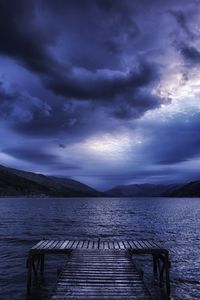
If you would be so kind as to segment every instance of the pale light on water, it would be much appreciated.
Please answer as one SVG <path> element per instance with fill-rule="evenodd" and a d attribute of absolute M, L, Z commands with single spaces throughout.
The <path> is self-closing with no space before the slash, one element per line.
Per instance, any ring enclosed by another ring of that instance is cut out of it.
<path fill-rule="evenodd" d="M 172 295 L 173 299 L 200 299 L 200 221 L 199 217 L 200 213 L 200 199 L 189 198 L 185 199 L 169 198 L 75 198 L 62 199 L 42 198 L 6 198 L 0 200 L 1 205 L 0 214 L 0 266 L 1 270 L 0 281 L 0 299 L 6 300 L 15 299 L 25 299 L 26 277 L 26 270 L 25 266 L 27 251 L 33 244 L 44 237 L 48 239 L 89 238 L 142 239 L 152 239 L 163 243 L 163 245 L 169 248 L 172 262 L 171 276 L 172 286 Z M 47 274 L 46 291 L 51 287 L 56 275 L 54 270 L 62 263 L 57 259 L 51 258 L 48 263 L 49 276 Z"/>

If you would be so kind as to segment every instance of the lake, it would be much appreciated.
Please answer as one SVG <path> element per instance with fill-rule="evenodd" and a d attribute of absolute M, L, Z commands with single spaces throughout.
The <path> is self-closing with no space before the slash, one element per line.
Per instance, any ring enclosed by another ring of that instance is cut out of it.
<path fill-rule="evenodd" d="M 181 300 L 188 299 L 200 299 L 200 199 L 194 198 L 65 198 L 0 198 L 0 299 L 5 300 L 15 299 L 20 300 L 26 299 L 26 258 L 28 250 L 39 240 L 43 238 L 50 239 L 89 238 L 144 239 L 150 239 L 160 242 L 169 249 L 172 265 L 171 274 L 172 298 Z M 41 291 L 32 298 L 36 300 L 45 299 L 56 278 L 56 271 L 64 262 L 64 258 L 52 258 L 47 260 L 46 280 L 40 283 Z M 149 272 L 147 267 L 147 277 Z"/>

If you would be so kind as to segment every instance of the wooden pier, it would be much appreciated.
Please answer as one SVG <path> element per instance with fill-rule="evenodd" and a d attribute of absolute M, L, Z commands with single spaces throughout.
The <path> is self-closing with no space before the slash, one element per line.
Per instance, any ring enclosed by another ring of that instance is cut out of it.
<path fill-rule="evenodd" d="M 55 300 L 74 299 L 80 299 L 84 300 L 91 299 L 133 299 L 144 300 L 152 298 L 143 281 L 142 275 L 137 269 L 132 258 L 133 254 L 146 254 L 152 256 L 152 267 L 154 278 L 156 278 L 165 295 L 162 299 L 170 299 L 170 289 L 169 268 L 170 264 L 168 250 L 161 247 L 153 241 L 132 241 L 128 240 L 124 241 L 80 240 L 67 240 L 63 241 L 49 240 L 42 240 L 30 249 L 28 255 L 28 270 L 27 293 L 31 295 L 31 289 L 33 276 L 37 277 L 44 272 L 45 255 L 50 254 L 67 254 L 67 259 L 66 264 L 63 268 L 57 282 L 57 286 L 54 293 L 50 299 Z"/>

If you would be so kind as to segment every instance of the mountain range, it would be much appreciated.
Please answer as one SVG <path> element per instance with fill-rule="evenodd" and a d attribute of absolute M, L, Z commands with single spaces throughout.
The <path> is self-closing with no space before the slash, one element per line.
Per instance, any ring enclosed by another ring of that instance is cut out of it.
<path fill-rule="evenodd" d="M 63 178 L 34 173 L 10 168 L 0 165 L 0 197 L 11 196 L 19 196 L 62 197 L 104 197 L 102 196 L 111 197 L 200 197 L 200 181 L 196 181 L 184 184 L 142 184 L 120 185 L 103 192 L 98 191 L 78 181 L 68 178 Z"/>

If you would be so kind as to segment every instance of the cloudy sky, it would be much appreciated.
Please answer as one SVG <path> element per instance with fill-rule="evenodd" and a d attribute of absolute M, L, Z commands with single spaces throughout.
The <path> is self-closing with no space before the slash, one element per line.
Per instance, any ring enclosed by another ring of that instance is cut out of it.
<path fill-rule="evenodd" d="M 179 182 L 200 179 L 200 4 L 199 0 L 57 0 L 0 0 L 0 163 L 6 166 L 42 173 L 70 177 L 102 190 L 118 184 L 142 183 L 146 182 L 157 183 Z"/>

